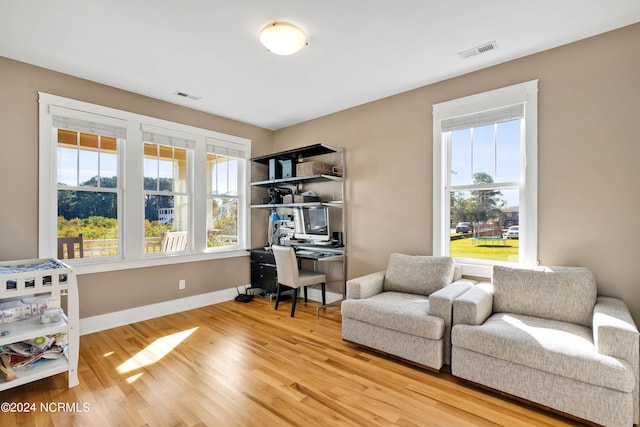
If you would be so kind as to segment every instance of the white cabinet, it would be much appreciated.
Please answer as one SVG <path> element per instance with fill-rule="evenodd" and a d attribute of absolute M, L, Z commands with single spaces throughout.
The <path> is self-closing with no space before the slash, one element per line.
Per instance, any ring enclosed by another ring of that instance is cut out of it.
<path fill-rule="evenodd" d="M 35 259 L 0 263 L 0 303 L 37 296 L 48 296 L 61 302 L 61 297 L 66 296 L 66 309 L 58 321 L 41 324 L 41 317 L 38 313 L 24 320 L 19 320 L 8 323 L 0 323 L 0 347 L 19 342 L 63 333 L 67 335 L 67 345 L 62 357 L 55 359 L 43 359 L 27 368 L 14 368 L 17 378 L 8 381 L 0 374 L 0 391 L 4 390 L 54 375 L 67 372 L 69 388 L 79 384 L 78 376 L 79 334 L 78 294 L 76 277 L 72 268 L 57 259 Z"/>

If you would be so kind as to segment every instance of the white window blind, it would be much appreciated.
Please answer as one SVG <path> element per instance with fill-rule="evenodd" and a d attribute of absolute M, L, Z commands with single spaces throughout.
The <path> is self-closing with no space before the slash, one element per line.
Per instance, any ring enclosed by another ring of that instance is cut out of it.
<path fill-rule="evenodd" d="M 462 116 L 444 119 L 441 123 L 441 128 L 443 132 L 447 132 L 457 130 L 483 126 L 495 123 L 499 123 L 522 118 L 524 117 L 524 104 L 518 104 L 500 108 L 471 114 Z"/>
<path fill-rule="evenodd" d="M 63 129 L 72 130 L 84 133 L 125 139 L 127 135 L 127 122 L 123 120 L 111 117 L 99 115 L 57 106 L 49 105 L 49 112 L 52 117 L 52 123 L 54 127 Z"/>
<path fill-rule="evenodd" d="M 244 159 L 248 159 L 250 155 L 249 147 L 243 144 L 240 144 L 229 141 L 225 141 L 217 139 L 206 137 L 206 144 L 207 152 L 209 153 L 238 158 Z"/>
<path fill-rule="evenodd" d="M 160 145 L 192 149 L 195 147 L 195 137 L 187 134 L 167 129 L 160 128 L 153 126 L 142 124 L 141 127 L 143 141 L 153 143 Z"/>

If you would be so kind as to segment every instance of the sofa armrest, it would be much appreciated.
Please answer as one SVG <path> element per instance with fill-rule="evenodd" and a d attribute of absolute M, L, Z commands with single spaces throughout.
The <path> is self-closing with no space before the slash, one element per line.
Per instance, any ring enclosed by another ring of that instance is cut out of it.
<path fill-rule="evenodd" d="M 445 323 L 451 323 L 452 319 L 453 301 L 458 297 L 471 289 L 476 282 L 472 280 L 464 279 L 460 279 L 431 294 L 429 297 L 429 314 L 445 319 Z"/>
<path fill-rule="evenodd" d="M 621 299 L 615 298 L 598 296 L 593 312 L 593 331 L 594 345 L 599 353 L 626 361 L 633 371 L 635 378 L 635 384 L 633 392 L 634 410 L 634 423 L 638 424 L 640 420 L 640 409 L 638 404 L 640 392 L 639 388 L 640 376 L 640 339 L 640 335 L 626 304 Z"/>
<path fill-rule="evenodd" d="M 626 304 L 621 300 L 617 298 L 598 296 L 593 314 L 593 325 L 594 343 L 598 352 L 602 354 L 629 361 L 638 360 L 640 343 L 639 339 L 640 335 Z"/>
<path fill-rule="evenodd" d="M 469 290 L 454 300 L 453 305 L 453 324 L 481 325 L 492 313 L 493 303 L 493 287 L 491 283 L 487 282 L 481 282 L 474 286 Z"/>
<path fill-rule="evenodd" d="M 346 299 L 364 299 L 380 293 L 383 291 L 383 286 L 385 274 L 384 270 L 349 280 L 346 284 Z"/>

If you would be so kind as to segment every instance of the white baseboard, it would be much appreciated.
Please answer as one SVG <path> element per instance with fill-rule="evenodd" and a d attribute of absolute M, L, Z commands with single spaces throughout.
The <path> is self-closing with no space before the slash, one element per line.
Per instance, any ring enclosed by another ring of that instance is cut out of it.
<path fill-rule="evenodd" d="M 238 294 L 235 288 L 229 289 L 191 296 L 174 300 L 129 309 L 80 319 L 80 335 L 83 335 L 154 318 L 189 310 L 231 300 Z"/>
<path fill-rule="evenodd" d="M 88 334 L 129 324 L 206 306 L 232 300 L 237 296 L 237 292 L 235 288 L 212 292 L 134 308 L 80 319 L 80 335 Z M 311 288 L 308 293 L 308 299 L 315 301 L 321 301 L 321 290 Z M 341 299 L 343 295 L 327 291 L 326 296 L 327 303 L 335 302 Z"/>

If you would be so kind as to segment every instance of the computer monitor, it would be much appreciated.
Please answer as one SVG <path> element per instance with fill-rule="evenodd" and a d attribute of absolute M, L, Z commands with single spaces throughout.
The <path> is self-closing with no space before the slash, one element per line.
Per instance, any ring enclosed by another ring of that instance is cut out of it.
<path fill-rule="evenodd" d="M 295 232 L 294 238 L 319 242 L 322 241 L 329 241 L 331 238 L 329 216 L 329 211 L 327 207 L 320 206 L 318 207 L 312 207 L 296 208 L 294 212 Z"/>

